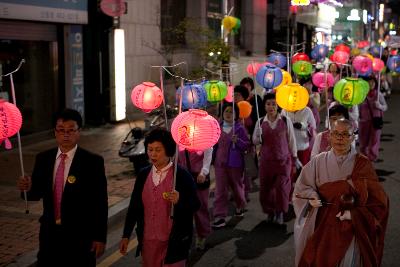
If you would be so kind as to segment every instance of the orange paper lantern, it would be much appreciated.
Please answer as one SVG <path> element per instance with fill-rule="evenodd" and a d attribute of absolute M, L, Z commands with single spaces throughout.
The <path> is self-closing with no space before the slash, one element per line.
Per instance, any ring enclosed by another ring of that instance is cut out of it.
<path fill-rule="evenodd" d="M 237 103 L 239 110 L 239 118 L 244 119 L 250 116 L 250 115 L 252 111 L 252 107 L 250 103 L 246 101 L 240 101 Z"/>

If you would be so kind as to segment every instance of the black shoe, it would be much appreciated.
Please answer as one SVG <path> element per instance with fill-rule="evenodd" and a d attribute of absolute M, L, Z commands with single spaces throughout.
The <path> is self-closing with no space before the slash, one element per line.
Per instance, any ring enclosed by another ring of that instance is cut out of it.
<path fill-rule="evenodd" d="M 244 215 L 244 209 L 236 209 L 235 214 L 236 217 L 243 217 Z"/>
<path fill-rule="evenodd" d="M 225 219 L 219 219 L 213 222 L 215 223 L 212 224 L 212 228 L 221 228 L 225 226 L 226 224 L 226 223 Z"/>

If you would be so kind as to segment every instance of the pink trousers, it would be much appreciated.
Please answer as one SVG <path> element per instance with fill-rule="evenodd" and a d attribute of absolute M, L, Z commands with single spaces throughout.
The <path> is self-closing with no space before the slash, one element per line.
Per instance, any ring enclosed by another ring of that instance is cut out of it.
<path fill-rule="evenodd" d="M 359 124 L 359 138 L 360 152 L 366 156 L 372 161 L 376 161 L 378 157 L 380 144 L 381 129 L 377 129 L 373 128 L 372 121 L 370 120 L 368 121 L 360 121 Z"/>
<path fill-rule="evenodd" d="M 229 192 L 229 188 L 231 188 L 236 205 L 236 208 L 244 208 L 246 204 L 244 188 L 244 183 L 243 168 L 227 168 L 215 167 L 215 174 L 216 184 L 214 206 L 213 210 L 214 218 L 225 218 L 228 214 Z"/>
<path fill-rule="evenodd" d="M 172 264 L 164 264 L 164 260 L 167 252 L 168 245 L 168 241 L 152 240 L 143 240 L 142 258 L 143 262 L 143 267 L 185 267 L 186 261 L 187 260 L 183 260 Z"/>
<path fill-rule="evenodd" d="M 210 217 L 208 207 L 209 192 L 209 188 L 201 190 L 195 190 L 197 191 L 197 195 L 199 199 L 201 204 L 200 208 L 194 215 L 196 231 L 198 237 L 203 238 L 207 237 L 211 232 Z"/>

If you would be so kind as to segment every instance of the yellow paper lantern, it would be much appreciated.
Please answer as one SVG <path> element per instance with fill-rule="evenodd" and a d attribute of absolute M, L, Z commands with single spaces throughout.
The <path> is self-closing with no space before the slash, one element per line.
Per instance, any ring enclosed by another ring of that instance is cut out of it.
<path fill-rule="evenodd" d="M 237 23 L 237 19 L 235 17 L 231 16 L 227 16 L 222 20 L 222 24 L 225 29 L 229 32 L 235 27 Z"/>
<path fill-rule="evenodd" d="M 275 90 L 276 91 L 278 90 L 285 85 L 290 84 L 288 83 L 292 83 L 292 78 L 289 72 L 285 71 L 286 70 L 281 69 L 282 75 L 282 80 L 281 84 L 276 87 Z"/>
<path fill-rule="evenodd" d="M 250 116 L 252 109 L 252 107 L 250 103 L 246 101 L 239 101 L 237 104 L 237 105 L 239 109 L 239 118 L 244 119 Z"/>
<path fill-rule="evenodd" d="M 370 58 L 372 61 L 374 58 L 371 54 L 367 53 L 364 53 L 363 55 L 362 53 L 362 56 Z"/>
<path fill-rule="evenodd" d="M 357 56 L 361 54 L 361 50 L 357 48 L 353 48 L 352 50 L 351 48 L 351 56 Z"/>
<path fill-rule="evenodd" d="M 276 101 L 279 107 L 289 112 L 294 112 L 302 109 L 306 107 L 308 103 L 309 99 L 309 94 L 306 88 L 297 83 L 290 83 L 284 86 L 283 86 L 278 90 L 276 94 Z"/>

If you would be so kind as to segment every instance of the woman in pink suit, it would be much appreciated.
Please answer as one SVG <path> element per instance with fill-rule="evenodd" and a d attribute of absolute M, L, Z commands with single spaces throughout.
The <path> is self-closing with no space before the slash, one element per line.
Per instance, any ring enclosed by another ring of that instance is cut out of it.
<path fill-rule="evenodd" d="M 387 110 L 387 105 L 385 100 L 382 94 L 377 88 L 377 82 L 375 78 L 370 78 L 368 82 L 370 86 L 370 90 L 364 102 L 360 106 L 359 136 L 360 152 L 368 157 L 372 161 L 376 161 L 378 157 L 380 144 L 380 140 L 382 124 L 378 125 L 372 120 L 380 120 L 374 118 L 380 118 L 381 122 L 383 117 L 383 112 Z"/>
<path fill-rule="evenodd" d="M 292 159 L 297 160 L 296 138 L 295 140 L 293 125 L 290 119 L 278 113 L 278 108 L 275 98 L 275 94 L 270 93 L 265 95 L 264 100 L 264 105 L 267 115 L 260 119 L 260 123 L 257 123 L 252 139 L 254 144 L 261 144 L 259 166 L 260 188 L 260 201 L 263 211 L 267 216 L 267 221 L 270 222 L 272 221 L 279 224 L 283 224 L 283 214 L 288 211 L 289 202 L 291 187 L 291 181 Z"/>

